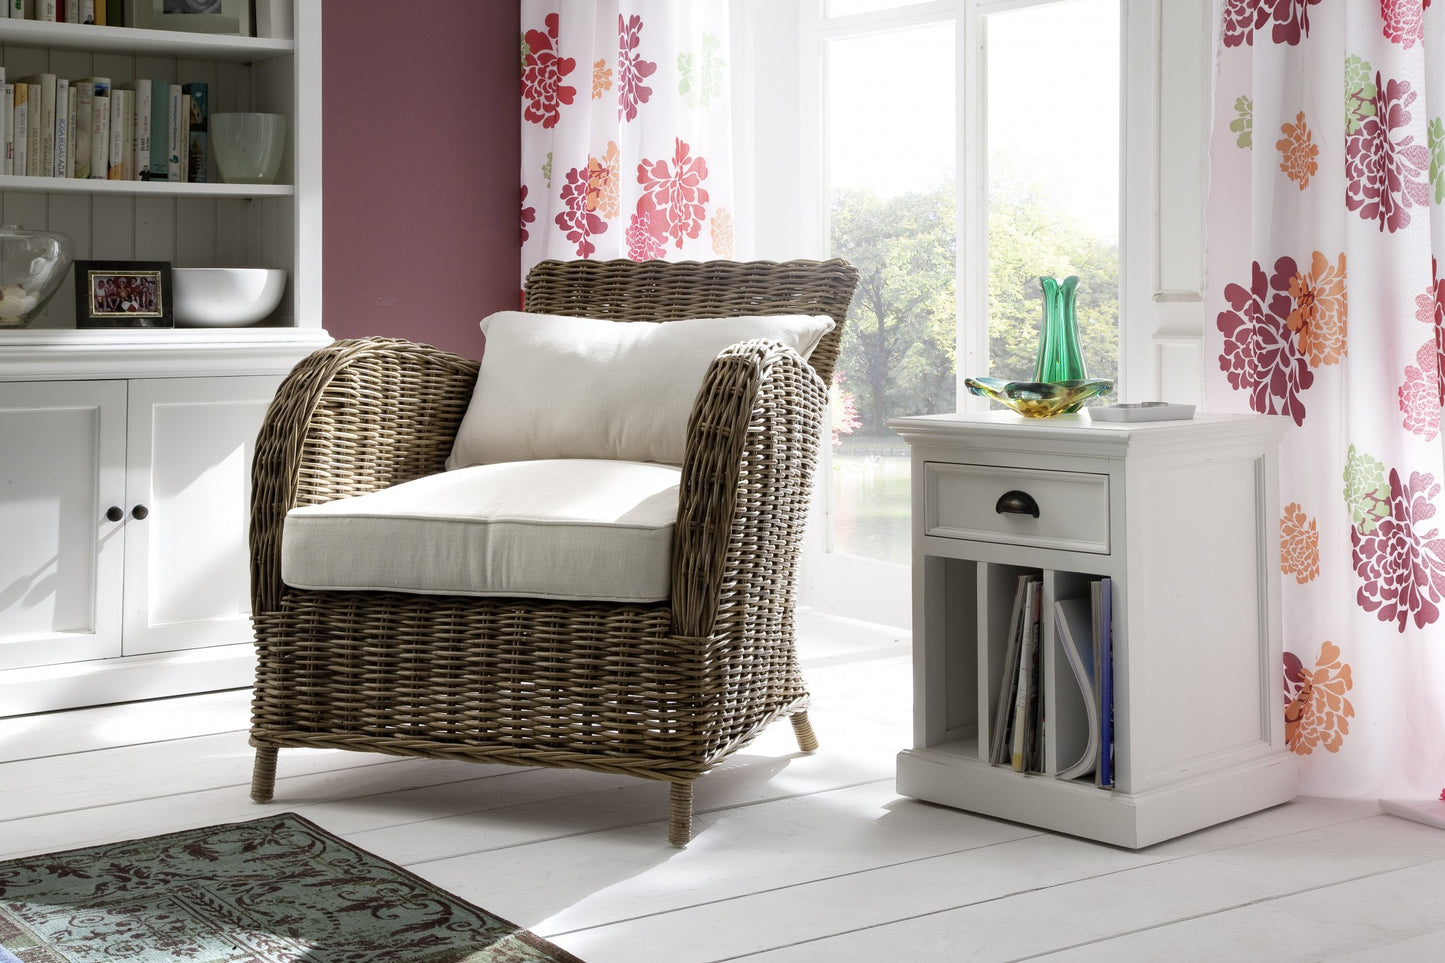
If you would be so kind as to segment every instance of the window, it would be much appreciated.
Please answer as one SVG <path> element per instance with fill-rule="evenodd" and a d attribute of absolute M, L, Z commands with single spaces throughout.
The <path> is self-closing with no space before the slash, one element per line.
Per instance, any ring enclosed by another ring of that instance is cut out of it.
<path fill-rule="evenodd" d="M 887 15 L 824 17 L 819 27 L 823 60 L 824 167 L 829 253 L 848 258 L 860 268 L 861 284 L 840 357 L 828 516 L 834 552 L 905 564 L 910 553 L 908 458 L 906 448 L 885 425 L 890 416 L 956 410 L 963 395 L 962 375 L 985 375 L 1025 379 L 1032 374 L 1041 304 L 1039 275 L 1080 275 L 1079 314 L 1091 376 L 1112 378 L 1117 370 L 1119 183 L 1119 0 L 1057 0 L 1047 3 L 974 3 L 893 5 Z M 970 37 L 977 38 L 978 63 L 960 55 Z M 982 204 L 966 203 L 979 183 Z M 959 129 L 980 133 L 959 139 Z"/>
<path fill-rule="evenodd" d="M 1039 275 L 1080 275 L 1078 307 L 1089 374 L 1119 380 L 1115 400 L 1197 401 L 1202 281 L 1202 230 L 1212 0 L 753 0 L 734 5 L 740 104 L 740 203 L 754 212 L 740 221 L 740 256 L 769 258 L 847 256 L 864 269 L 864 293 L 845 334 L 833 445 L 819 478 L 828 502 L 810 528 L 803 601 L 823 610 L 906 626 L 909 606 L 910 492 L 906 448 L 885 428 L 888 416 L 986 406 L 961 387 L 965 375 L 1031 376 L 1041 310 Z"/>

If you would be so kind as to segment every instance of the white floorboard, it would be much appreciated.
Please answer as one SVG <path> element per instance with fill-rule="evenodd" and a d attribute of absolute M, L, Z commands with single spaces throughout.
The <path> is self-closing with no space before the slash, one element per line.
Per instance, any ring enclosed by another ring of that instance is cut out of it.
<path fill-rule="evenodd" d="M 901 798 L 893 788 L 894 755 L 910 743 L 909 641 L 894 630 L 806 614 L 801 618 L 804 670 L 815 698 L 811 715 L 822 746 L 818 754 L 799 755 L 789 725 L 780 724 L 697 783 L 696 839 L 683 851 L 666 844 L 666 786 L 618 776 L 392 758 L 335 751 L 282 751 L 275 800 L 262 806 L 249 801 L 248 693 L 237 691 L 0 720 L 0 859 L 291 810 L 597 963 L 746 960 L 755 963 L 999 960 L 1437 960 L 1445 956 L 1445 831 L 1382 813 L 1374 800 L 1305 799 L 1134 852 Z"/>

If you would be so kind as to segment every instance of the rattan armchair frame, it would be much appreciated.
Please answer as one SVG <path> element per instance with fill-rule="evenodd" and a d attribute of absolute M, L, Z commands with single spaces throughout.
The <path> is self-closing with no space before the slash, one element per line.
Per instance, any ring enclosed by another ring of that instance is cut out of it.
<path fill-rule="evenodd" d="M 252 596 L 257 655 L 251 736 L 256 752 L 251 795 L 260 802 L 273 797 L 278 748 L 317 747 L 627 774 L 671 783 L 669 839 L 681 847 L 692 837 L 693 782 L 780 717 L 790 716 L 801 750 L 816 749 L 794 642 L 793 610 L 798 558 L 831 377 L 857 273 L 846 261 L 780 262 L 545 261 L 530 271 L 525 287 L 527 311 L 641 322 L 751 314 L 828 314 L 837 324 L 807 361 L 775 342 L 751 341 L 730 348 L 711 364 L 689 421 L 674 542 L 671 599 L 657 604 L 630 604 L 297 589 L 281 583 L 279 553 L 284 514 L 293 507 L 357 495 L 441 471 L 478 376 L 478 363 L 431 347 L 393 339 L 340 340 L 303 360 L 281 385 L 259 436 L 253 469 Z"/>

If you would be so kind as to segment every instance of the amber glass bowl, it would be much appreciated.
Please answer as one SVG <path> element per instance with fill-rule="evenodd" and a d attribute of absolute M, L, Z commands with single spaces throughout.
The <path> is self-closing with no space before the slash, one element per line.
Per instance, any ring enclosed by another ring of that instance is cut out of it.
<path fill-rule="evenodd" d="M 1094 379 L 1053 382 L 1011 381 L 994 378 L 967 378 L 964 383 L 972 394 L 998 402 L 1025 417 L 1042 418 L 1078 411 L 1085 401 L 1109 393 L 1113 388 L 1113 380 Z"/>

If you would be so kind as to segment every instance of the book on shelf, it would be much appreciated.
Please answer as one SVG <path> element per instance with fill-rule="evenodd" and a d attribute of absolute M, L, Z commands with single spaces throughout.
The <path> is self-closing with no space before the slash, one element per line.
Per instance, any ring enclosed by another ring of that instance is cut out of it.
<path fill-rule="evenodd" d="M 131 98 L 131 92 L 121 87 L 113 87 L 110 92 L 110 126 L 108 172 L 108 180 L 130 180 L 132 160 L 130 152 L 133 148 L 134 132 L 134 104 Z"/>
<path fill-rule="evenodd" d="M 1113 724 L 1113 653 L 1112 630 L 1112 587 L 1110 578 L 1104 577 L 1091 582 L 1091 613 L 1092 631 L 1095 647 L 1094 664 L 1096 668 L 1099 709 L 1100 745 L 1095 782 L 1099 787 L 1110 788 L 1114 787 L 1113 754 L 1114 741 Z"/>
<path fill-rule="evenodd" d="M 1057 767 L 1055 775 L 1061 779 L 1074 779 L 1094 771 L 1098 761 L 1101 732 L 1099 724 L 1099 702 L 1095 682 L 1092 607 L 1091 599 L 1072 598 L 1055 600 L 1055 636 L 1076 685 L 1061 685 L 1054 698 L 1055 714 L 1053 726 Z"/>
<path fill-rule="evenodd" d="M 1026 595 L 1024 622 L 1019 653 L 1017 690 L 1013 712 L 1011 751 L 1011 765 L 1014 770 L 1023 772 L 1032 771 L 1035 762 L 1037 730 L 1039 645 L 1042 586 L 1040 582 L 1030 582 Z"/>
<path fill-rule="evenodd" d="M 12 168 L 14 175 L 28 175 L 29 139 L 29 84 L 19 81 L 6 85 L 13 87 L 13 161 Z"/>
<path fill-rule="evenodd" d="M 189 182 L 191 178 L 190 166 L 192 154 L 191 149 L 191 132 L 190 128 L 191 112 L 191 96 L 182 92 L 180 96 L 177 121 L 178 125 L 178 140 L 180 147 L 180 163 L 176 172 L 178 180 L 182 182 Z"/>
<path fill-rule="evenodd" d="M 29 83 L 28 112 L 29 129 L 27 167 L 27 174 L 34 176 L 53 176 L 55 149 L 56 74 L 46 72 L 22 77 L 19 81 Z"/>
<path fill-rule="evenodd" d="M 132 125 L 129 169 L 127 179 L 151 181 L 151 163 L 153 128 L 153 82 L 147 78 L 138 78 L 120 86 L 126 91 L 126 98 L 135 104 L 129 111 Z"/>
<path fill-rule="evenodd" d="M 4 125 L 3 156 L 0 156 L 0 169 L 6 175 L 15 173 L 14 166 L 15 135 L 14 128 L 14 101 L 15 91 L 14 84 L 6 82 L 0 88 L 0 120 Z"/>
<path fill-rule="evenodd" d="M 35 0 L 35 19 L 44 22 L 52 23 L 57 22 L 57 0 Z"/>
<path fill-rule="evenodd" d="M 54 177 L 69 177 L 70 122 L 71 106 L 69 91 L 69 81 L 63 77 L 56 77 L 53 166 L 50 174 Z"/>
<path fill-rule="evenodd" d="M 73 133 L 71 151 L 73 162 L 72 176 L 76 178 L 89 178 L 91 174 L 94 94 L 94 83 L 90 80 L 75 80 L 71 85 L 75 107 L 72 129 Z"/>
<path fill-rule="evenodd" d="M 111 81 L 108 77 L 92 76 L 81 82 L 90 86 L 92 101 L 89 169 L 88 176 L 93 179 L 107 179 L 109 163 L 110 117 L 110 97 Z"/>
<path fill-rule="evenodd" d="M 203 183 L 207 181 L 208 149 L 208 127 L 209 109 L 208 86 L 207 82 L 190 82 L 183 85 L 182 93 L 188 97 L 189 109 L 183 114 L 184 122 L 188 127 L 188 134 L 182 141 L 187 158 L 184 174 L 180 179 L 184 181 Z"/>
<path fill-rule="evenodd" d="M 184 106 L 185 94 L 181 93 L 181 84 L 166 84 L 165 122 L 166 126 L 166 181 L 182 181 L 185 170 L 185 142 L 181 138 L 181 111 Z"/>
<path fill-rule="evenodd" d="M 1026 610 L 1026 600 L 1029 584 L 1038 580 L 1040 576 L 1033 574 L 1021 574 L 1017 578 L 1001 663 L 1001 673 L 996 695 L 993 723 L 990 733 L 989 762 L 994 765 L 1007 765 L 1010 761 L 1011 743 L 1008 738 L 1015 700 L 1019 662 L 1018 655 Z"/>
<path fill-rule="evenodd" d="M 151 147 L 150 180 L 163 181 L 179 179 L 171 176 L 178 171 L 179 163 L 178 120 L 180 85 L 156 80 L 152 82 L 151 101 Z"/>

